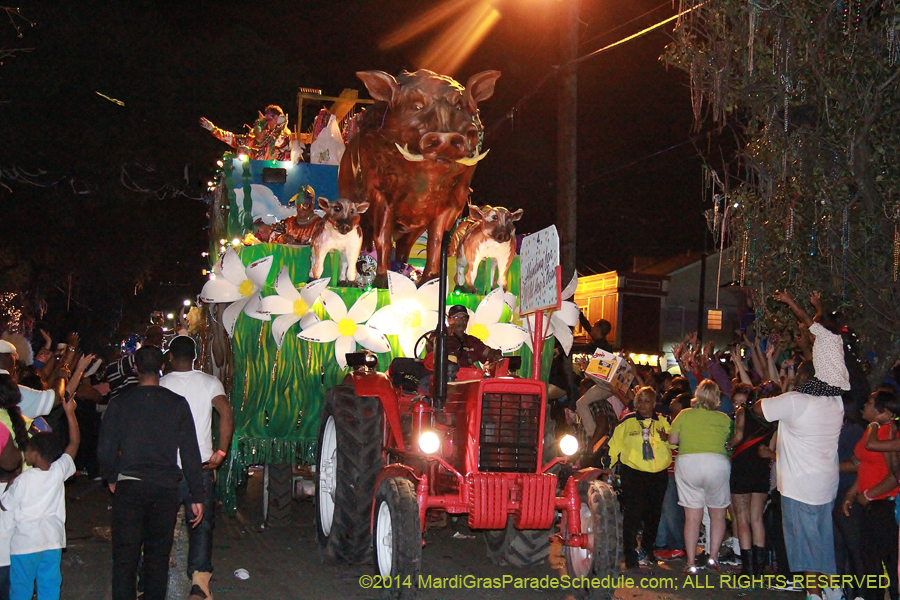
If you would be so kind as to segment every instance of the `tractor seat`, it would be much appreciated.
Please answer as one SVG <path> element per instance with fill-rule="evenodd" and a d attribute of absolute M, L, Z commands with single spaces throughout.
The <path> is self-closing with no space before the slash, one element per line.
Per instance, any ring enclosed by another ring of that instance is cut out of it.
<path fill-rule="evenodd" d="M 391 363 L 388 372 L 389 377 L 394 387 L 399 388 L 406 392 L 415 393 L 419 388 L 419 381 L 425 376 L 426 372 L 425 366 L 420 359 L 407 357 L 397 357 Z"/>

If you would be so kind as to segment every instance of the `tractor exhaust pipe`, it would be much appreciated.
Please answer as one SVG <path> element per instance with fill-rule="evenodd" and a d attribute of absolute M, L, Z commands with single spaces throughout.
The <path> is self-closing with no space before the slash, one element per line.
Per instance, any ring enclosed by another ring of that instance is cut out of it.
<path fill-rule="evenodd" d="M 448 376 L 447 353 L 447 343 L 448 333 L 445 321 L 446 315 L 446 300 L 448 292 L 448 252 L 451 239 L 451 232 L 445 232 L 442 239 L 440 254 L 440 259 L 438 320 L 435 338 L 434 355 L 435 370 L 433 381 L 434 396 L 433 401 L 433 406 L 438 409 L 442 409 L 447 397 L 447 382 Z"/>

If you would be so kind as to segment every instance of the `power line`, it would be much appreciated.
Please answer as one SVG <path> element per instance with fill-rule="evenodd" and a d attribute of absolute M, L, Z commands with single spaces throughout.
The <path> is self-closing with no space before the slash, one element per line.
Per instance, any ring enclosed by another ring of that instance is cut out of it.
<path fill-rule="evenodd" d="M 577 58 L 564 65 L 556 65 L 530 90 L 511 107 L 505 115 L 486 128 L 485 136 L 489 136 L 503 123 L 514 118 L 516 112 L 523 106 L 525 102 L 537 93 L 540 89 L 551 77 L 570 64 L 578 64 L 622 44 L 640 37 L 707 4 L 711 0 L 706 0 L 700 4 L 694 6 L 627 37 Z"/>
<path fill-rule="evenodd" d="M 626 164 L 617 166 L 589 179 L 581 183 L 579 187 L 587 187 L 610 175 L 633 166 L 639 163 L 670 151 L 685 145 L 694 143 L 698 139 L 707 135 L 706 133 L 696 136 L 650 154 L 646 155 Z"/>
<path fill-rule="evenodd" d="M 578 64 L 591 58 L 605 51 L 642 36 L 705 5 L 711 0 L 707 0 L 702 3 L 680 12 L 664 20 L 623 39 L 596 50 L 573 60 L 572 63 Z"/>
<path fill-rule="evenodd" d="M 646 16 L 662 8 L 671 4 L 670 0 L 666 0 L 659 5 L 632 19 L 615 27 L 597 35 L 585 41 L 580 43 L 581 46 L 586 45 L 605 36 L 641 19 Z"/>

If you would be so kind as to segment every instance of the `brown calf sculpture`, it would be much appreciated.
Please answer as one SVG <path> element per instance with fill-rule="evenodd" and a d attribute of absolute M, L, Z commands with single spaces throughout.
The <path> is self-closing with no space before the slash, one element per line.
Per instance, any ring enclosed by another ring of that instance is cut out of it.
<path fill-rule="evenodd" d="M 471 293 L 475 292 L 474 284 L 479 265 L 483 260 L 493 258 L 498 261 L 498 283 L 505 291 L 507 283 L 507 272 L 516 252 L 515 227 L 514 222 L 519 220 L 523 213 L 522 208 L 512 213 L 507 208 L 486 206 L 482 208 L 469 205 L 470 216 L 458 225 L 452 239 L 450 252 L 455 254 L 457 258 L 456 282 L 459 290 Z M 493 276 L 488 284 L 493 285 Z"/>

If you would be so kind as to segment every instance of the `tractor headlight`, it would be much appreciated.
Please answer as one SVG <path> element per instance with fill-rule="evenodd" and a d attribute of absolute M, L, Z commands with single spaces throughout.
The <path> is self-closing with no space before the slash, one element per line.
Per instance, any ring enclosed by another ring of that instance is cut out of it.
<path fill-rule="evenodd" d="M 420 450 L 427 454 L 433 454 L 437 452 L 440 447 L 440 440 L 436 433 L 432 431 L 424 431 L 419 437 L 418 442 Z"/>
<path fill-rule="evenodd" d="M 559 440 L 559 447 L 562 453 L 567 456 L 573 456 L 578 450 L 579 445 L 577 439 L 573 435 L 567 434 Z"/>

